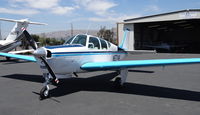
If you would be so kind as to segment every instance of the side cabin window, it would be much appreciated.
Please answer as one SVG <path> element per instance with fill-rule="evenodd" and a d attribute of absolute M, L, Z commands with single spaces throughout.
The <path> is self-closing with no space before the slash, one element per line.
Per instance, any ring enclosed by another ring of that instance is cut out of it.
<path fill-rule="evenodd" d="M 107 44 L 104 40 L 100 39 L 101 45 L 103 50 L 108 49 L 107 46 Z"/>
<path fill-rule="evenodd" d="M 95 49 L 100 49 L 100 44 L 98 39 L 94 37 L 90 37 L 89 40 L 88 48 Z"/>
<path fill-rule="evenodd" d="M 80 44 L 84 46 L 86 46 L 86 44 L 87 36 L 85 35 L 78 35 L 78 37 L 77 35 L 71 44 Z"/>

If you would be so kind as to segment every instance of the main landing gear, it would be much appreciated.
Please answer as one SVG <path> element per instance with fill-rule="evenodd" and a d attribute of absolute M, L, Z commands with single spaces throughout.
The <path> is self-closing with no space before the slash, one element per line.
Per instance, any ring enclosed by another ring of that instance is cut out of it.
<path fill-rule="evenodd" d="M 115 77 L 114 83 L 114 87 L 118 89 L 122 88 L 124 86 L 122 85 L 121 84 L 121 79 L 122 78 L 118 77 L 116 79 Z"/>
<path fill-rule="evenodd" d="M 128 73 L 128 69 L 124 69 L 120 70 L 120 77 L 118 77 L 114 80 L 114 84 L 115 88 L 119 89 L 122 88 L 127 78 Z"/>
<path fill-rule="evenodd" d="M 12 59 L 10 57 L 6 57 L 6 60 L 9 61 Z"/>

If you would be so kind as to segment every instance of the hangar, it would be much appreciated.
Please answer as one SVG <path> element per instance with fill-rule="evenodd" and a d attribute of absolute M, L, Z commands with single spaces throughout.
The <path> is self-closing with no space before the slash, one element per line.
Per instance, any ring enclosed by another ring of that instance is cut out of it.
<path fill-rule="evenodd" d="M 127 27 L 130 31 L 128 34 L 128 49 L 129 51 L 136 50 L 156 50 L 159 52 L 166 52 L 187 53 L 200 53 L 200 9 L 190 9 L 188 10 L 184 10 L 155 15 L 148 16 L 124 20 L 124 22 L 118 23 L 117 24 L 118 45 L 122 42 L 124 31 Z"/>

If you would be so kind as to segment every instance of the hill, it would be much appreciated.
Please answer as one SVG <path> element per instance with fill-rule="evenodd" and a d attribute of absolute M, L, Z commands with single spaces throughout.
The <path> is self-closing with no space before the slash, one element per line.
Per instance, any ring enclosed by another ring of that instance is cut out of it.
<path fill-rule="evenodd" d="M 51 38 L 62 39 L 66 39 L 70 37 L 71 35 L 71 30 L 66 30 L 68 31 L 57 31 L 45 33 L 43 33 L 37 34 L 41 37 Z M 86 30 L 73 30 L 73 35 L 80 34 L 84 34 L 88 31 Z M 90 30 L 89 29 L 88 34 L 96 36 L 98 31 L 99 30 Z"/>

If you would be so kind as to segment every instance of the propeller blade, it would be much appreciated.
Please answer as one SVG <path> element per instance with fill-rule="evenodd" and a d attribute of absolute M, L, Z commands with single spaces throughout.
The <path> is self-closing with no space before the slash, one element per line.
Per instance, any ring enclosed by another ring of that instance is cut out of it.
<path fill-rule="evenodd" d="M 23 33 L 30 44 L 33 49 L 36 50 L 37 48 L 37 44 L 33 38 L 31 36 L 25 29 L 23 32 Z"/>
<path fill-rule="evenodd" d="M 53 71 L 47 62 L 43 57 L 40 57 L 40 58 L 44 63 L 47 68 L 47 69 L 52 77 L 53 77 L 53 81 L 54 83 L 58 83 L 59 82 L 55 75 Z"/>

